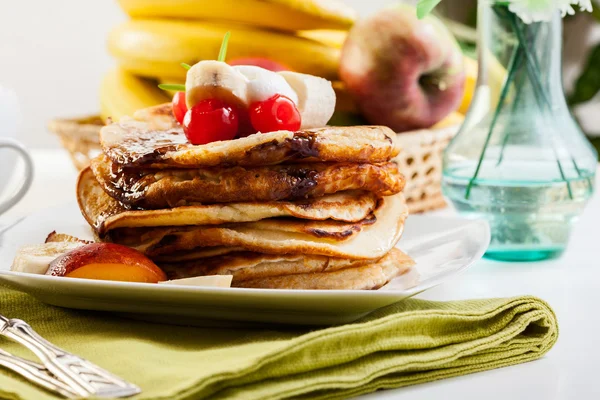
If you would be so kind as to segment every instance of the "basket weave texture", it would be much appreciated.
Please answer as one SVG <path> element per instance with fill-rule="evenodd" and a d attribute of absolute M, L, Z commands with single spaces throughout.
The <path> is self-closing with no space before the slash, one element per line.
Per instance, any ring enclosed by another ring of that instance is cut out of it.
<path fill-rule="evenodd" d="M 102 120 L 99 116 L 92 116 L 74 119 L 56 119 L 51 121 L 48 126 L 49 130 L 58 136 L 63 147 L 68 151 L 73 163 L 78 170 L 82 170 L 90 164 L 91 159 L 100 153 L 101 149 L 99 141 L 99 133 L 104 124 Z"/>
<path fill-rule="evenodd" d="M 407 132 L 398 135 L 398 142 L 402 150 L 395 160 L 408 181 L 404 192 L 411 213 L 419 213 L 445 207 L 446 205 L 441 190 L 442 166 L 442 155 L 445 148 L 457 131 L 457 126 Z M 63 146 L 69 153 L 73 163 L 77 169 L 81 170 L 89 165 L 91 159 L 100 153 L 99 132 L 104 124 L 98 115 L 75 119 L 58 119 L 51 121 L 47 128 L 58 136 Z"/>
<path fill-rule="evenodd" d="M 423 130 L 402 133 L 397 135 L 399 145 L 401 149 L 399 156 L 395 160 L 401 172 L 405 175 L 407 182 L 404 192 L 410 213 L 418 213 L 446 207 L 446 203 L 443 197 L 441 188 L 442 172 L 442 158 L 444 150 L 460 128 L 456 125 L 437 129 Z"/>

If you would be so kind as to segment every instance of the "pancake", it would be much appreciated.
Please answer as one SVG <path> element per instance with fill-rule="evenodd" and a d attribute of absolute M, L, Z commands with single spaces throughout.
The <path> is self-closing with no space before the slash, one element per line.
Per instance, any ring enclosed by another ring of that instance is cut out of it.
<path fill-rule="evenodd" d="M 101 239 L 112 229 L 124 228 L 197 225 L 212 225 L 229 223 L 252 222 L 275 217 L 291 217 L 308 220 L 332 220 L 348 222 L 359 222 L 369 217 L 378 204 L 377 196 L 369 192 L 359 191 L 343 192 L 318 198 L 293 201 L 283 201 L 202 205 L 195 205 L 157 210 L 128 210 L 116 200 L 106 194 L 93 175 L 91 168 L 86 168 L 79 176 L 77 187 L 78 202 L 83 215 Z"/>
<path fill-rule="evenodd" d="M 219 246 L 243 248 L 244 250 L 270 254 L 308 254 L 357 259 L 371 259 L 382 257 L 395 246 L 402 234 L 405 219 L 408 212 L 402 194 L 380 199 L 382 204 L 374 211 L 375 223 L 356 228 L 357 224 L 340 223 L 336 225 L 331 221 L 323 221 L 330 230 L 335 226 L 335 236 L 330 233 L 324 238 L 314 231 L 315 225 L 308 231 L 290 230 L 285 219 L 280 219 L 281 227 L 273 226 L 270 230 L 257 228 L 247 223 L 205 226 L 146 228 L 126 228 L 113 230 L 106 239 L 135 248 L 152 258 L 202 248 Z"/>
<path fill-rule="evenodd" d="M 371 164 L 330 164 L 324 163 L 279 165 L 250 168 L 241 167 L 151 170 L 121 169 L 114 165 L 103 154 L 92 160 L 91 167 L 96 178 L 109 195 L 130 207 L 149 209 L 159 209 L 185 206 L 195 203 L 261 202 L 313 198 L 350 190 L 368 191 L 379 197 L 393 195 L 402 191 L 405 181 L 395 163 Z"/>
<path fill-rule="evenodd" d="M 284 275 L 309 274 L 321 274 L 345 269 L 362 267 L 371 264 L 393 261 L 397 266 L 406 268 L 411 266 L 415 263 L 398 249 L 392 249 L 383 259 L 375 260 L 356 260 L 306 255 L 273 255 L 244 252 L 238 252 L 225 255 L 207 258 L 201 260 L 176 264 L 164 264 L 160 265 L 170 279 L 179 279 L 210 275 L 232 275 L 234 285 L 244 281 L 276 277 Z"/>
<path fill-rule="evenodd" d="M 191 251 L 182 251 L 175 253 L 160 255 L 153 257 L 153 260 L 158 263 L 165 263 L 169 264 L 174 263 L 182 263 L 190 261 L 197 261 L 202 259 L 224 255 L 237 252 L 245 252 L 245 249 L 240 247 L 218 246 L 210 247 L 197 248 Z"/>
<path fill-rule="evenodd" d="M 100 139 L 103 151 L 113 162 L 121 166 L 162 168 L 169 167 L 191 168 L 225 166 L 258 166 L 273 165 L 292 161 L 315 162 L 370 163 L 380 163 L 389 161 L 399 153 L 395 141 L 395 134 L 390 128 L 378 126 L 328 127 L 293 132 L 283 131 L 255 134 L 234 140 L 213 142 L 205 145 L 192 145 L 188 141 L 180 125 L 167 129 L 155 129 L 164 125 L 153 120 L 156 111 L 138 111 L 137 116 L 151 121 L 139 121 L 132 118 L 124 118 L 120 121 L 101 128 Z"/>
<path fill-rule="evenodd" d="M 135 120 L 148 122 L 149 129 L 156 130 L 167 130 L 175 128 L 179 126 L 179 124 L 172 112 L 172 103 L 165 103 L 159 105 L 137 110 L 133 116 Z"/>
<path fill-rule="evenodd" d="M 373 263 L 329 272 L 307 273 L 267 277 L 233 282 L 232 286 L 248 288 L 305 290 L 375 290 L 380 288 L 396 277 L 408 272 L 414 264 L 410 258 L 398 250 L 394 249 L 381 259 Z"/>

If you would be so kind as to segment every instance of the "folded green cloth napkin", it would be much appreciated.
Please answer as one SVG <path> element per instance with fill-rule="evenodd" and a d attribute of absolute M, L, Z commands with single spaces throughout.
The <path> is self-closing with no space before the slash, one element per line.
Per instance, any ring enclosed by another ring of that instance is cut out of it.
<path fill-rule="evenodd" d="M 263 329 L 235 329 L 171 326 L 126 319 L 104 314 L 60 309 L 44 305 L 31 297 L 0 288 L 0 312 L 6 316 L 25 320 L 44 337 L 61 347 L 83 357 L 140 386 L 144 392 L 134 399 L 275 399 L 293 397 L 316 399 L 346 398 L 385 388 L 394 388 L 536 360 L 549 350 L 557 340 L 558 328 L 554 313 L 545 302 L 534 297 L 446 302 L 407 300 L 377 311 L 353 324 L 327 328 L 270 327 Z M 0 369 L 0 399 L 55 399 L 51 395 Z M 0 337 L 0 348 L 20 355 L 19 346 Z"/>

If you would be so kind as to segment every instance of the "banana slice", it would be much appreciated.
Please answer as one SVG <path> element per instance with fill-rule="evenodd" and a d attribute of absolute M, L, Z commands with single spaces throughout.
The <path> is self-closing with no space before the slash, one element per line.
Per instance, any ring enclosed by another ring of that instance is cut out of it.
<path fill-rule="evenodd" d="M 296 93 L 298 97 L 297 105 L 302 117 L 301 129 L 317 128 L 324 127 L 329 121 L 334 113 L 336 102 L 336 96 L 330 81 L 316 76 L 288 71 L 283 71 L 276 73 L 283 77 Z"/>
<path fill-rule="evenodd" d="M 239 65 L 232 68 L 245 76 L 248 81 L 247 92 L 247 97 L 250 104 L 259 101 L 264 101 L 278 94 L 288 97 L 296 104 L 298 104 L 298 96 L 287 81 L 275 72 L 257 66 Z"/>
<path fill-rule="evenodd" d="M 19 249 L 16 254 L 13 263 L 11 267 L 11 271 L 38 274 L 45 274 L 48 269 L 50 263 L 59 256 L 86 244 L 79 242 L 49 242 L 51 243 L 38 244 L 25 246 Z"/>
<path fill-rule="evenodd" d="M 203 276 L 188 278 L 159 282 L 159 284 L 168 285 L 193 286 L 204 287 L 222 287 L 227 288 L 231 287 L 233 276 L 231 275 L 215 275 L 213 276 Z"/>
<path fill-rule="evenodd" d="M 189 109 L 202 100 L 213 98 L 220 99 L 233 106 L 244 107 L 248 107 L 248 81 L 245 76 L 227 64 L 223 62 L 211 60 L 205 60 L 199 62 L 190 68 L 187 73 L 186 84 L 186 102 Z"/>

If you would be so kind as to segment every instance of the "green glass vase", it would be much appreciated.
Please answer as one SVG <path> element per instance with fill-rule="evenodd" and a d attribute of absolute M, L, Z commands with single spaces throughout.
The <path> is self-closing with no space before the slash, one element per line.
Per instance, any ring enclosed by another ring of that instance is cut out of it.
<path fill-rule="evenodd" d="M 445 152 L 442 188 L 445 195 L 460 213 L 475 218 L 484 218 L 489 221 L 492 231 L 492 240 L 486 256 L 499 260 L 522 261 L 539 260 L 560 255 L 567 245 L 572 226 L 593 193 L 597 156 L 568 109 L 562 85 L 562 19 L 558 12 L 551 21 L 526 24 L 505 5 L 480 1 L 478 11 L 478 27 L 479 77 L 473 101 L 463 126 Z"/>

